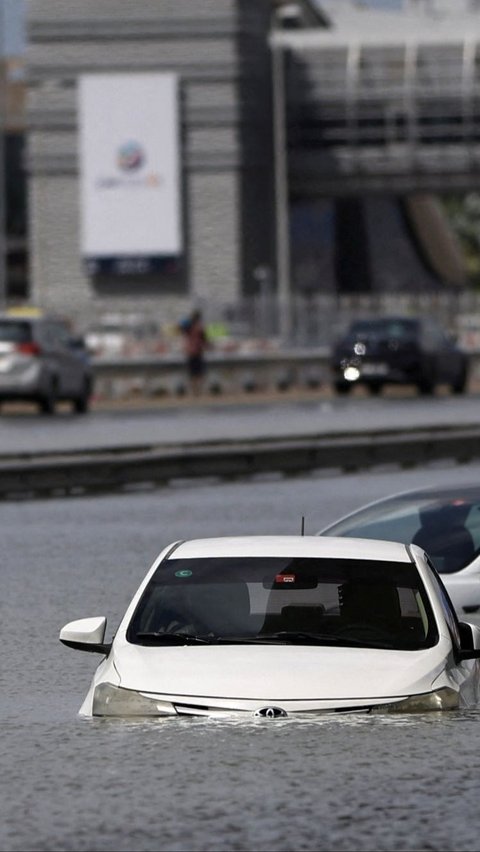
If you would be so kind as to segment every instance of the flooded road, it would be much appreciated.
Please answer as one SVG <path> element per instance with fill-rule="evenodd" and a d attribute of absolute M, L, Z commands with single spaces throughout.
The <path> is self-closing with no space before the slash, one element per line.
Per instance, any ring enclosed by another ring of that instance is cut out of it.
<path fill-rule="evenodd" d="M 479 778 L 480 712 L 470 711 L 407 717 L 349 717 L 243 722 L 196 719 L 155 721 L 83 720 L 77 713 L 100 657 L 67 649 L 57 641 L 63 623 L 84 616 L 104 615 L 108 617 L 107 638 L 112 635 L 131 596 L 161 548 L 179 538 L 212 535 L 299 532 L 302 514 L 309 534 L 362 503 L 405 488 L 479 479 L 480 466 L 362 475 L 261 480 L 224 485 L 183 485 L 130 496 L 2 503 L 2 650 L 0 713 L 3 733 L 0 790 L 0 850 L 121 850 L 137 852 L 180 850 L 246 850 L 476 850 L 480 848 Z"/>

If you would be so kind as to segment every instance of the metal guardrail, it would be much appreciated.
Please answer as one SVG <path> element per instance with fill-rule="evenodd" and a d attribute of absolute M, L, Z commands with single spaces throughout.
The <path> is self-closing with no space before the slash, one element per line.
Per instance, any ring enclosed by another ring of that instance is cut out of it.
<path fill-rule="evenodd" d="M 176 445 L 127 447 L 120 449 L 105 448 L 94 451 L 22 455 L 18 458 L 4 457 L 0 459 L 0 499 L 8 500 L 74 496 L 153 489 L 179 480 L 196 478 L 221 479 L 242 478 L 263 473 L 279 473 L 287 476 L 321 469 L 336 472 L 349 472 L 392 464 L 405 468 L 447 459 L 459 463 L 466 463 L 480 458 L 480 426 L 476 428 L 456 428 L 374 431 L 368 434 L 350 434 L 283 439 L 231 441 Z"/>
<path fill-rule="evenodd" d="M 217 394 L 224 392 L 252 392 L 263 389 L 273 389 L 284 390 L 290 387 L 317 387 L 331 382 L 328 347 L 293 351 L 288 353 L 225 354 L 213 353 L 207 358 L 206 388 L 212 393 Z M 132 390 L 146 396 L 185 393 L 187 386 L 187 377 L 184 359 L 180 356 L 153 356 L 129 358 L 94 358 L 95 388 L 98 397 L 114 398 L 126 395 Z M 480 350 L 471 351 L 471 380 L 480 375 Z"/>

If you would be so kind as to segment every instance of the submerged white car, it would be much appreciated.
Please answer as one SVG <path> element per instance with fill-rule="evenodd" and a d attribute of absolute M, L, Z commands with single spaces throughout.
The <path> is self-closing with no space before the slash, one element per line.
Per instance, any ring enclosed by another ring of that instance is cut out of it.
<path fill-rule="evenodd" d="M 480 628 L 460 621 L 438 575 L 419 546 L 384 541 L 310 536 L 244 536 L 182 541 L 172 544 L 160 553 L 132 600 L 111 642 L 105 642 L 106 617 L 94 617 L 69 623 L 60 631 L 60 640 L 67 646 L 104 655 L 79 712 L 84 716 L 219 716 L 237 714 L 273 718 L 302 714 L 353 712 L 418 712 L 476 706 L 480 691 Z"/>

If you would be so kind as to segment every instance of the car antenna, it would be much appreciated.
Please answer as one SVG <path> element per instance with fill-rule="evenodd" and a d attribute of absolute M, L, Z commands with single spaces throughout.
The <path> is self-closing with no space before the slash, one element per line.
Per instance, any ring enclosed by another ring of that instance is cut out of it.
<path fill-rule="evenodd" d="M 305 516 L 302 515 L 301 526 L 301 535 L 304 536 L 305 532 Z"/>

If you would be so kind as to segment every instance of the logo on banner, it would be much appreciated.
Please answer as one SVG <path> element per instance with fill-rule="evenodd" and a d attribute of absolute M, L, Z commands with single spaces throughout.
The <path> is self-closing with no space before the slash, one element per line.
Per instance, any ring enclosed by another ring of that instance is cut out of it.
<path fill-rule="evenodd" d="M 159 173 L 154 171 L 143 174 L 137 174 L 147 161 L 147 156 L 143 147 L 136 140 L 130 140 L 120 145 L 113 156 L 117 167 L 117 173 L 106 174 L 96 177 L 95 186 L 97 190 L 112 190 L 121 188 L 134 189 L 157 189 L 163 184 L 163 178 Z"/>
<path fill-rule="evenodd" d="M 136 141 L 130 140 L 120 146 L 117 155 L 117 163 L 120 170 L 130 173 L 136 171 L 142 167 L 145 161 L 145 154 L 140 144 Z"/>

